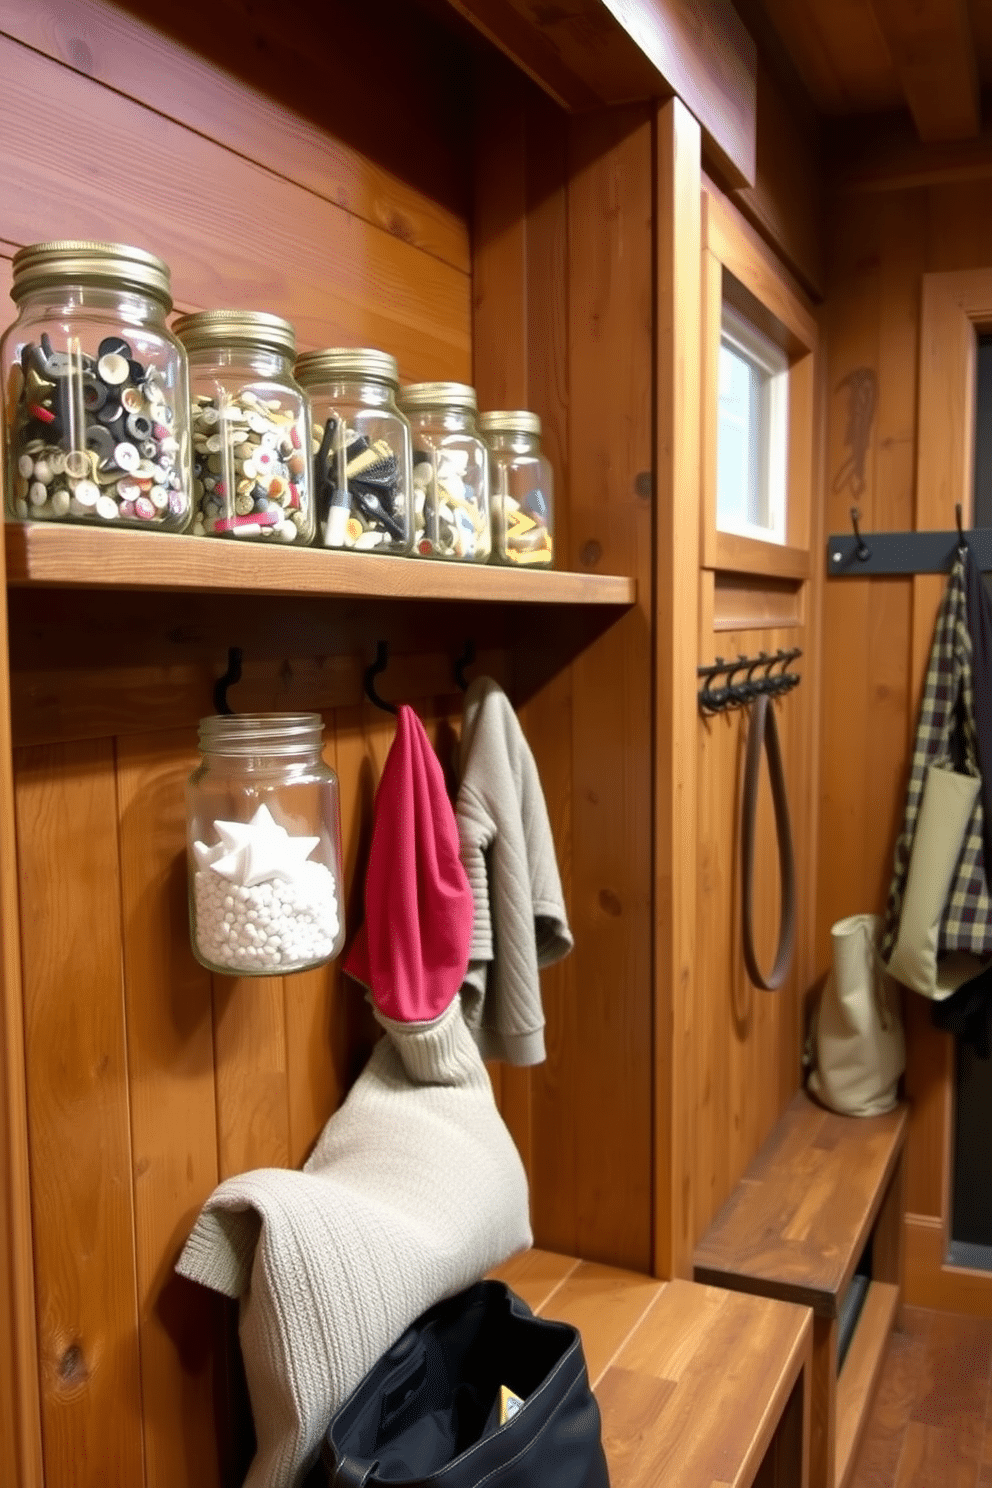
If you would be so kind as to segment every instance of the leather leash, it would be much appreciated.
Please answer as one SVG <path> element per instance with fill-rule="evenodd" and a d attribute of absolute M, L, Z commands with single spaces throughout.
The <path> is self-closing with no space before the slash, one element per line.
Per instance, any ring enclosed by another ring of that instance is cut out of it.
<path fill-rule="evenodd" d="M 749 977 L 755 986 L 768 991 L 779 989 L 789 973 L 794 950 L 796 926 L 796 892 L 795 869 L 790 816 L 775 712 L 766 695 L 759 695 L 753 702 L 747 746 L 742 805 L 742 922 L 744 958 Z M 763 745 L 767 755 L 775 816 L 781 886 L 781 918 L 778 949 L 773 967 L 766 976 L 760 968 L 754 946 L 753 919 L 753 883 L 759 772 Z"/>

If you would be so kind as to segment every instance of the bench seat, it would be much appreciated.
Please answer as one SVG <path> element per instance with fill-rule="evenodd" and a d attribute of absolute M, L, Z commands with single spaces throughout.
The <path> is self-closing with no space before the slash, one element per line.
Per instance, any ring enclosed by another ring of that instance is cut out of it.
<path fill-rule="evenodd" d="M 492 1274 L 506 1281 L 537 1313 L 571 1322 L 581 1333 L 591 1381 L 599 1402 L 612 1488 L 778 1488 L 805 1488 L 808 1478 L 812 1320 L 806 1308 L 679 1280 L 665 1283 L 635 1273 L 534 1250 L 512 1259 Z"/>
<path fill-rule="evenodd" d="M 881 1117 L 856 1119 L 825 1111 L 799 1091 L 696 1249 L 692 1274 L 698 1282 L 807 1305 L 815 1311 L 810 1488 L 842 1488 L 849 1476 L 899 1302 L 902 1270 L 903 1169 L 908 1112 L 904 1105 Z M 856 1327 L 839 1374 L 837 1366 L 840 1319 L 844 1298 L 871 1241 L 871 1278 Z"/>

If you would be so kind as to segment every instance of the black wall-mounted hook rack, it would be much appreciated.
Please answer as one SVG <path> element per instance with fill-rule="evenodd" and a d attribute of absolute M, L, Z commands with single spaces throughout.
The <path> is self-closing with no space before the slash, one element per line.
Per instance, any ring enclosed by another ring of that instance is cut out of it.
<path fill-rule="evenodd" d="M 992 528 L 980 528 L 967 532 L 963 530 L 959 504 L 956 508 L 956 528 L 950 531 L 888 532 L 864 534 L 860 531 L 856 509 L 852 509 L 852 534 L 830 535 L 827 548 L 827 577 L 861 577 L 873 575 L 909 575 L 927 573 L 948 573 L 960 548 L 967 545 L 981 572 L 992 572 Z"/>
<path fill-rule="evenodd" d="M 731 662 L 717 656 L 715 663 L 697 667 L 697 675 L 706 679 L 706 684 L 698 694 L 699 708 L 708 715 L 746 706 L 760 695 L 777 696 L 790 691 L 800 683 L 800 675 L 787 670 L 790 663 L 803 655 L 800 647 L 788 650 L 779 649 L 775 654 L 760 652 L 757 657 L 740 656 Z M 737 671 L 746 673 L 743 681 L 735 683 L 732 678 Z M 719 677 L 726 677 L 724 685 L 715 687 L 711 684 Z M 753 674 L 760 668 L 764 668 L 764 675 L 757 677 Z"/>

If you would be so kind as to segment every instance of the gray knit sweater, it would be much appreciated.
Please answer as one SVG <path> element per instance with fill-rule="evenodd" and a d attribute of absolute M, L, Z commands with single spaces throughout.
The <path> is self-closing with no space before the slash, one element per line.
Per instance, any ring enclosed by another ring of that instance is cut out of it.
<path fill-rule="evenodd" d="M 466 1020 L 477 1039 L 484 1058 L 504 1060 L 515 1065 L 535 1065 L 545 1058 L 543 1009 L 538 971 L 564 957 L 574 946 L 564 903 L 547 808 L 534 759 L 508 698 L 493 678 L 475 680 L 466 692 L 459 762 L 460 783 L 456 804 L 461 856 L 473 893 L 475 910 L 469 966 L 461 994 Z"/>
<path fill-rule="evenodd" d="M 487 1270 L 531 1243 L 526 1175 L 510 1136 L 495 1107 L 490 1081 L 456 1000 L 432 1023 L 400 1024 L 375 1013 L 387 1031 L 340 1110 L 329 1120 L 303 1172 L 265 1168 L 228 1179 L 215 1190 L 197 1220 L 176 1267 L 182 1275 L 240 1300 L 240 1335 L 257 1437 L 257 1451 L 244 1488 L 295 1488 L 313 1461 L 331 1416 L 377 1360 L 425 1308 L 478 1280 Z"/>

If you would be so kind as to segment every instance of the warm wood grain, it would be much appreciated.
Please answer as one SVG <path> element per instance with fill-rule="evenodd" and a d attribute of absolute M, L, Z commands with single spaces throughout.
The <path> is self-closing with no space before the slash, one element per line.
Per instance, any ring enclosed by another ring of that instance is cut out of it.
<path fill-rule="evenodd" d="M 598 1385 L 604 1440 L 613 1483 L 633 1488 L 668 1482 L 684 1485 L 732 1485 L 745 1488 L 755 1481 L 801 1371 L 810 1369 L 811 1319 L 807 1310 L 676 1280 L 667 1285 Z M 804 1483 L 801 1440 L 798 1461 L 791 1462 L 782 1483 Z"/>
<path fill-rule="evenodd" d="M 469 280 L 465 273 L 201 136 L 4 37 L 0 41 L 0 75 L 4 80 L 0 126 L 19 139 L 18 149 L 3 152 L 0 183 L 4 204 L 0 232 L 18 244 L 66 237 L 107 238 L 107 201 L 115 201 L 114 237 L 156 251 L 171 265 L 175 300 L 183 309 L 208 308 L 224 303 L 283 314 L 294 323 L 301 348 L 353 343 L 380 346 L 397 355 L 403 378 L 470 377 Z M 162 159 L 183 161 L 182 170 L 163 171 L 154 194 L 119 192 L 119 178 L 112 154 L 94 154 L 88 142 L 110 131 Z M 56 93 L 77 127 L 59 137 L 40 130 L 25 137 L 18 124 L 36 97 Z M 263 204 L 267 227 L 245 254 L 245 204 Z M 204 233 L 203 200 L 210 194 L 210 232 Z"/>
<path fill-rule="evenodd" d="M 884 1116 L 861 1119 L 843 1117 L 815 1106 L 803 1092 L 798 1093 L 695 1252 L 694 1271 L 699 1280 L 724 1283 L 808 1304 L 824 1317 L 836 1316 L 840 1297 L 851 1278 L 878 1213 L 905 1139 L 908 1118 L 905 1105 Z"/>
<path fill-rule="evenodd" d="M 532 0 L 449 0 L 456 10 L 475 25 L 564 107 L 582 110 L 594 105 L 627 103 L 677 94 L 701 123 L 708 151 L 734 186 L 754 183 L 756 47 L 732 8 L 706 0 L 579 0 L 566 10 L 544 7 Z"/>
<path fill-rule="evenodd" d="M 702 243 L 699 133 L 695 122 L 676 99 L 657 113 L 658 205 L 657 489 L 656 592 L 657 652 L 655 710 L 657 787 L 655 801 L 656 996 L 655 1211 L 655 1271 L 664 1276 L 682 1274 L 689 1268 L 693 1239 L 690 1202 L 694 1169 L 691 1084 L 688 1078 L 694 1039 L 696 932 L 696 687 L 699 544 L 699 509 L 692 495 L 698 490 L 700 469 L 701 279 Z"/>
<path fill-rule="evenodd" d="M 583 1262 L 567 1276 L 541 1309 L 542 1313 L 567 1322 L 578 1328 L 581 1333 L 590 1381 L 596 1387 L 628 1341 L 647 1318 L 664 1289 L 664 1284 L 646 1276 L 610 1267 Z"/>
<path fill-rule="evenodd" d="M 533 1311 L 540 1313 L 545 1310 L 568 1277 L 583 1263 L 574 1258 L 532 1248 L 515 1256 L 489 1273 L 494 1278 L 501 1280 L 526 1301 Z"/>
<path fill-rule="evenodd" d="M 714 611 L 711 629 L 716 632 L 802 627 L 806 624 L 804 586 L 790 580 L 776 581 L 758 576 L 719 572 L 714 575 Z"/>
<path fill-rule="evenodd" d="M 861 1437 L 868 1423 L 868 1415 L 883 1366 L 887 1341 L 891 1333 L 899 1302 L 899 1285 L 874 1280 L 869 1287 L 837 1386 L 835 1437 L 835 1488 L 843 1488 L 852 1473 Z"/>
<path fill-rule="evenodd" d="M 951 1266 L 946 1263 L 947 1244 L 943 1219 L 911 1213 L 905 1215 L 905 1294 L 907 1302 L 916 1306 L 992 1318 L 992 1279 L 988 1272 Z"/>
<path fill-rule="evenodd" d="M 144 1481 L 130 1118 L 121 958 L 121 905 L 113 750 L 110 741 L 20 753 L 15 761 L 20 883 L 25 916 L 22 934 L 27 1092 L 46 1488 L 95 1488 L 105 1483 L 108 1463 L 128 1482 Z"/>
<path fill-rule="evenodd" d="M 9 583 L 85 587 L 134 587 L 143 589 L 229 591 L 432 599 L 467 599 L 500 602 L 632 604 L 637 589 L 633 580 L 606 574 L 535 573 L 499 567 L 409 559 L 380 560 L 360 554 L 341 555 L 318 550 L 247 551 L 229 543 L 184 536 L 37 524 L 9 524 L 5 530 Z"/>
<path fill-rule="evenodd" d="M 544 735 L 544 759 L 570 747 L 563 788 L 569 790 L 571 839 L 564 842 L 576 952 L 544 985 L 548 1060 L 533 1076 L 534 1225 L 539 1244 L 642 1271 L 650 1270 L 651 1185 L 650 820 L 651 779 L 650 650 L 651 566 L 651 132 L 648 111 L 635 108 L 572 121 L 569 140 L 567 360 L 562 384 L 569 392 L 569 558 L 579 567 L 637 575 L 638 603 L 627 618 L 578 656 L 571 670 L 571 696 L 564 688 L 548 698 L 548 726 L 559 729 L 558 743 Z M 515 652 L 521 680 L 532 661 L 524 644 Z M 571 716 L 571 740 L 562 732 Z M 543 147 L 538 132 L 533 155 Z"/>
<path fill-rule="evenodd" d="M 925 142 L 966 138 L 979 133 L 981 118 L 978 72 L 966 0 L 926 0 L 909 6 L 898 0 L 869 0 L 896 70 L 908 105 L 921 140 Z"/>
<path fill-rule="evenodd" d="M 57 5 L 11 0 L 3 7 L 3 34 L 196 132 L 318 196 L 467 273 L 471 269 L 467 222 L 434 196 L 416 189 L 397 173 L 327 132 L 318 117 L 333 94 L 339 108 L 349 84 L 341 14 L 337 19 L 339 45 L 319 58 L 295 57 L 294 109 L 257 89 L 250 94 L 251 128 L 245 129 L 246 80 L 234 74 L 232 45 L 242 44 L 248 29 L 228 16 L 216 17 L 226 40 L 223 65 L 216 65 L 190 48 L 177 46 L 154 25 L 155 17 L 144 3 L 133 16 L 101 0 L 71 0 Z M 201 5 L 194 23 L 190 7 L 172 6 L 171 23 L 195 27 L 193 42 L 202 43 L 212 17 Z M 273 26 L 269 57 L 293 29 L 285 13 L 282 26 Z M 308 90 L 303 74 L 306 68 L 323 84 Z M 419 60 L 422 80 L 431 53 L 426 46 Z M 280 85 L 280 70 L 270 64 L 268 82 Z M 445 58 L 436 54 L 432 70 L 441 76 Z M 318 118 L 301 117 L 300 107 L 314 111 Z M 411 108 L 406 129 L 418 123 Z"/>
<path fill-rule="evenodd" d="M 764 0 L 764 7 L 819 110 L 828 114 L 869 113 L 897 107 L 902 101 L 901 87 L 877 20 L 868 0 L 806 0 L 800 5 L 794 0 Z"/>
<path fill-rule="evenodd" d="M 146 1434 L 145 1467 L 149 1488 L 181 1482 L 189 1462 L 198 1462 L 208 1480 L 218 1474 L 218 1439 L 209 1325 L 213 1312 L 209 1295 L 178 1281 L 171 1268 L 199 1210 L 218 1180 L 210 977 L 191 955 L 188 930 L 184 784 L 199 758 L 188 730 L 118 741 L 117 750 L 123 961 L 131 1115 L 137 1291 L 143 1409 L 148 1419 L 176 1421 L 177 1430 Z"/>
<path fill-rule="evenodd" d="M 731 193 L 735 203 L 803 285 L 819 301 L 826 296 L 825 211 L 821 154 L 812 120 L 800 115 L 759 52 L 757 84 L 756 161 L 754 186 L 738 188 Z"/>
<path fill-rule="evenodd" d="M 34 1313 L 34 1269 L 31 1232 L 31 1204 L 26 1100 L 21 951 L 19 933 L 19 893 L 9 707 L 0 707 L 0 889 L 0 923 L 4 928 L 0 960 L 0 1166 L 5 1178 L 0 1205 L 0 1477 L 28 1488 L 42 1488 L 43 1475 L 36 1329 Z M 9 692 L 8 620 L 5 594 L 0 602 L 0 698 L 5 700 Z"/>

